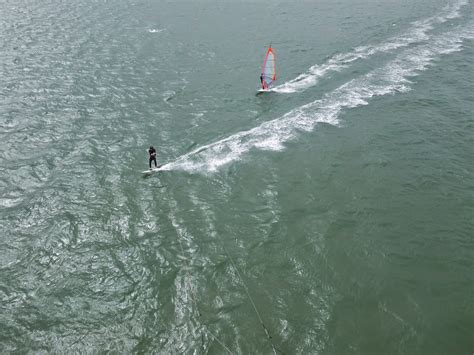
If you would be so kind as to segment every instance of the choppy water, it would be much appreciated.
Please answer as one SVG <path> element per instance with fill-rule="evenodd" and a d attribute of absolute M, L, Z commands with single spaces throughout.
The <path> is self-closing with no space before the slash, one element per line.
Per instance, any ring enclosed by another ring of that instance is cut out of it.
<path fill-rule="evenodd" d="M 0 352 L 83 352 L 321 354 L 471 354 L 474 350 L 474 87 L 474 18 L 472 1 L 460 0 L 280 2 L 138 1 L 0 1 Z M 255 96 L 260 67 L 268 43 L 272 44 L 278 60 L 278 84 L 271 93 Z M 147 177 L 140 174 L 147 166 L 146 148 L 153 143 L 166 171 Z"/>

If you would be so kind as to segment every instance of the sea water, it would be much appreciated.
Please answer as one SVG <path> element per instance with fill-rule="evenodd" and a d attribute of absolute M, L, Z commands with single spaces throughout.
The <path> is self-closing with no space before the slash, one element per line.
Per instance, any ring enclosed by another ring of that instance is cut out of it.
<path fill-rule="evenodd" d="M 470 0 L 199 1 L 122 0 L 118 1 L 0 0 L 0 353 L 51 353 L 274 354 L 472 354 L 474 347 L 474 103 L 474 5 Z M 261 66 L 269 44 L 277 55 L 277 81 L 271 92 L 256 96 Z M 146 176 L 148 146 L 155 146 L 164 171 Z"/>

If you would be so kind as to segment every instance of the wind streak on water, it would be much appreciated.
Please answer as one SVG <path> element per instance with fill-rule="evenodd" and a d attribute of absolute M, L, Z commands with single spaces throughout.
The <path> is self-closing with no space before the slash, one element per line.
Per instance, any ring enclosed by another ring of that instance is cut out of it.
<path fill-rule="evenodd" d="M 393 37 L 389 39 L 384 43 L 377 45 L 371 45 L 356 47 L 352 52 L 338 54 L 329 59 L 325 64 L 311 66 L 308 71 L 289 81 L 275 87 L 271 91 L 282 93 L 293 93 L 303 91 L 317 84 L 318 80 L 331 72 L 338 71 L 347 68 L 357 60 L 364 59 L 379 53 L 390 52 L 396 49 L 402 48 L 418 42 L 429 40 L 430 36 L 427 33 L 434 28 L 435 24 L 441 24 L 451 19 L 457 18 L 461 16 L 460 9 L 469 2 L 466 0 L 461 0 L 456 3 L 451 5 L 447 5 L 438 15 L 430 17 L 426 19 L 413 22 L 412 27 L 401 34 Z"/>
<path fill-rule="evenodd" d="M 410 91 L 408 78 L 418 75 L 418 71 L 425 70 L 438 56 L 462 50 L 462 40 L 474 38 L 473 23 L 469 23 L 457 29 L 435 36 L 426 44 L 407 49 L 383 67 L 374 70 L 365 75 L 350 81 L 324 96 L 323 98 L 297 108 L 279 118 L 266 122 L 255 128 L 235 134 L 224 139 L 198 148 L 163 166 L 163 170 L 207 171 L 211 172 L 226 164 L 237 160 L 254 148 L 265 150 L 278 151 L 284 148 L 283 143 L 295 138 L 299 131 L 312 131 L 317 123 L 339 124 L 338 118 L 342 110 L 368 104 L 367 100 L 371 97 Z"/>

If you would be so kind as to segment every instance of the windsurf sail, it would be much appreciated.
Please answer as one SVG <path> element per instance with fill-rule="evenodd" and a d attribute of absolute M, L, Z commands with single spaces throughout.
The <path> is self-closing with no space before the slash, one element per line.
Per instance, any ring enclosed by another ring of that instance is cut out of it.
<path fill-rule="evenodd" d="M 266 90 L 270 88 L 275 80 L 276 80 L 276 61 L 275 54 L 273 51 L 272 47 L 270 46 L 267 51 L 264 62 L 263 61 L 262 72 L 262 88 Z"/>

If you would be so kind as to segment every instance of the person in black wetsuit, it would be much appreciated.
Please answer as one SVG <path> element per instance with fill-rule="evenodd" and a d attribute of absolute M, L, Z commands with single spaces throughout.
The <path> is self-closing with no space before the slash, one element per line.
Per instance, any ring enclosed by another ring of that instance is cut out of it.
<path fill-rule="evenodd" d="M 260 76 L 261 86 L 262 84 L 262 89 L 265 89 L 263 79 L 264 77 L 263 72 Z"/>
<path fill-rule="evenodd" d="M 157 168 L 156 153 L 155 147 L 151 146 L 150 147 L 148 150 L 149 156 L 149 167 L 151 170 L 151 164 L 153 160 L 155 167 L 156 168 Z"/>

